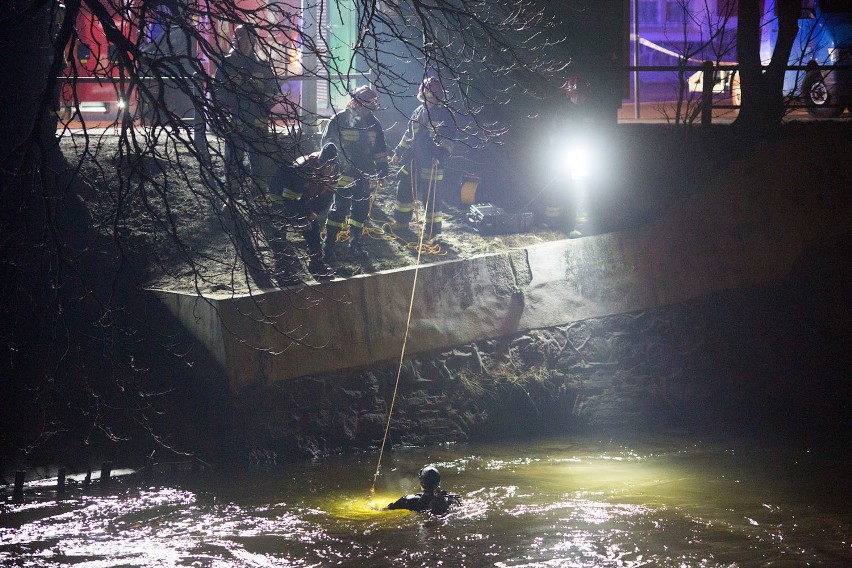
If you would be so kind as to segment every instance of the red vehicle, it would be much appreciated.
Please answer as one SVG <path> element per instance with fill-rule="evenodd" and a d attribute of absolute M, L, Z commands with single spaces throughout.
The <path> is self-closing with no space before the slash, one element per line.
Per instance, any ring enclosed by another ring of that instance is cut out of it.
<path fill-rule="evenodd" d="M 230 51 L 234 25 L 225 17 L 217 18 L 222 3 L 197 0 L 199 18 L 195 18 L 195 34 L 189 35 L 178 27 L 170 24 L 173 20 L 172 12 L 181 8 L 167 0 L 160 3 L 151 11 L 152 3 L 135 0 L 124 0 L 119 3 L 105 2 L 101 4 L 111 15 L 113 27 L 138 48 L 143 57 L 181 57 L 198 58 L 209 77 L 215 75 L 215 60 Z M 84 2 L 76 19 L 75 34 L 66 51 L 66 91 L 82 113 L 95 113 L 112 121 L 125 106 L 135 112 L 137 108 L 138 91 L 130 87 L 129 74 L 137 72 L 120 64 L 116 46 L 108 40 L 102 21 L 90 12 Z M 281 79 L 301 74 L 298 30 L 301 24 L 298 0 L 270 3 L 259 0 L 231 0 L 228 5 L 232 20 L 234 6 L 256 22 L 258 33 L 273 49 L 264 50 Z M 183 117 L 195 111 L 187 94 L 173 82 L 156 77 L 145 78 L 145 61 L 139 61 L 142 77 L 153 98 L 159 98 L 158 89 L 164 89 L 163 98 L 169 111 Z M 282 88 L 291 108 L 299 103 L 300 87 L 299 81 L 282 81 Z M 170 74 L 192 74 L 194 65 L 178 64 Z M 284 104 L 275 109 L 287 113 Z M 140 14 L 147 14 L 146 21 L 140 21 Z M 70 91 L 67 84 L 74 84 Z"/>
<path fill-rule="evenodd" d="M 82 4 L 76 20 L 75 34 L 66 52 L 66 66 L 65 75 L 68 79 L 67 83 L 73 83 L 72 99 L 78 102 L 80 112 L 115 113 L 120 104 L 121 98 L 116 80 L 119 76 L 115 47 L 109 43 L 101 21 L 93 16 L 86 5 Z M 136 34 L 137 30 L 129 9 L 116 12 L 109 2 L 103 5 L 112 14 L 112 23 L 126 38 L 133 38 Z M 68 92 L 67 85 L 64 90 Z"/>

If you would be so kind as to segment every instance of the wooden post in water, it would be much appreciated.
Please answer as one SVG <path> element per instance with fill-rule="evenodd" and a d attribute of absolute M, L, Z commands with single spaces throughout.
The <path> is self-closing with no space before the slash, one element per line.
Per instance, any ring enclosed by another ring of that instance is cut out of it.
<path fill-rule="evenodd" d="M 100 482 L 102 487 L 105 487 L 109 485 L 111 472 L 112 463 L 108 461 L 103 463 L 101 467 L 101 471 Z"/>
<path fill-rule="evenodd" d="M 13 502 L 19 503 L 23 501 L 23 497 L 24 493 L 23 489 L 26 473 L 25 471 L 15 471 L 15 478 L 13 490 Z"/>
<path fill-rule="evenodd" d="M 61 467 L 58 471 L 57 480 L 57 494 L 61 495 L 65 492 L 66 484 L 66 469 Z"/>

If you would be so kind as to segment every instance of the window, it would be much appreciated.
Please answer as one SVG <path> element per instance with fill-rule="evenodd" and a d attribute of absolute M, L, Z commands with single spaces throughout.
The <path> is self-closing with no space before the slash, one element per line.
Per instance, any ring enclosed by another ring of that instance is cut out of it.
<path fill-rule="evenodd" d="M 682 0 L 666 0 L 666 22 L 669 23 L 681 24 L 685 21 L 688 8 Z"/>
<path fill-rule="evenodd" d="M 658 24 L 660 20 L 659 3 L 657 0 L 640 0 L 638 7 L 638 19 L 640 23 L 653 24 Z"/>
<path fill-rule="evenodd" d="M 736 16 L 738 5 L 738 0 L 716 0 L 716 14 L 721 15 L 725 15 Z"/>

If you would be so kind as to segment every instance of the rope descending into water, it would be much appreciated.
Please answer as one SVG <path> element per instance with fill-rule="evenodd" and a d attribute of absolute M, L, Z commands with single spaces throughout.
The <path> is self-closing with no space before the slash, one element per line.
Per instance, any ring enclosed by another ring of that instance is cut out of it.
<path fill-rule="evenodd" d="M 424 214 L 423 222 L 420 226 L 419 244 L 410 298 L 405 330 L 391 403 L 388 412 L 387 420 L 376 469 L 372 481 L 368 497 L 372 497 L 375 493 L 376 480 L 380 474 L 383 455 L 388 436 L 400 381 L 402 367 L 409 335 L 411 319 L 419 269 L 425 231 L 426 219 Z M 436 179 L 437 163 L 433 162 L 428 191 L 428 197 L 432 197 L 437 183 Z M 416 208 L 420 209 L 417 200 L 415 200 Z"/>

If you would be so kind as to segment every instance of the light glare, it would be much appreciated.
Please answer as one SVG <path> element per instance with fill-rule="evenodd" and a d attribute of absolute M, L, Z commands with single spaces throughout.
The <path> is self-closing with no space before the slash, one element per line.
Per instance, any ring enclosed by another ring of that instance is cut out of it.
<path fill-rule="evenodd" d="M 589 153 L 586 147 L 581 145 L 576 145 L 569 148 L 566 154 L 566 161 L 568 169 L 571 175 L 572 179 L 577 180 L 584 179 L 589 176 Z"/>

